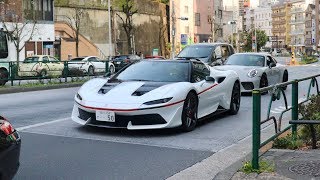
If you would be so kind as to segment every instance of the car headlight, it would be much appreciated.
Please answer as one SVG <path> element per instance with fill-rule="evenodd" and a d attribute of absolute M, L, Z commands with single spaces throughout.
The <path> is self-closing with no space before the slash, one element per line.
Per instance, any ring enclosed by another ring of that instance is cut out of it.
<path fill-rule="evenodd" d="M 149 105 L 160 104 L 169 102 L 172 98 L 172 97 L 168 98 L 161 99 L 150 101 L 143 103 L 145 105 Z"/>
<path fill-rule="evenodd" d="M 77 99 L 82 100 L 82 98 L 77 92 L 76 98 L 77 96 Z"/>
<path fill-rule="evenodd" d="M 249 70 L 248 77 L 252 78 L 255 77 L 258 73 L 259 72 L 255 69 L 254 69 L 250 71 Z"/>

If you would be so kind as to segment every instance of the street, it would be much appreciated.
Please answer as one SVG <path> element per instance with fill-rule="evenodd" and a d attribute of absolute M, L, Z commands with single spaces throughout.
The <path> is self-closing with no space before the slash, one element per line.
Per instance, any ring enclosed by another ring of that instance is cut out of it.
<path fill-rule="evenodd" d="M 241 107 L 238 115 L 230 116 L 225 114 L 212 117 L 201 122 L 194 131 L 186 133 L 177 132 L 175 129 L 159 130 L 130 131 L 122 129 L 108 129 L 88 127 L 81 127 L 70 119 L 73 103 L 73 98 L 78 88 L 61 89 L 0 95 L 0 104 L 1 114 L 9 119 L 13 126 L 19 130 L 22 137 L 21 155 L 20 159 L 21 163 L 20 168 L 15 178 L 16 180 L 25 179 L 165 179 L 207 158 L 217 152 L 229 147 L 247 137 L 251 135 L 252 97 L 247 95 L 241 97 Z M 305 77 L 318 74 L 320 63 L 301 66 L 288 66 L 289 80 Z M 270 95 L 263 95 L 261 100 L 262 106 L 262 119 L 265 119 L 270 98 Z M 308 81 L 299 83 L 299 98 L 301 102 L 306 95 L 309 85 Z M 284 104 L 281 100 L 274 102 L 271 113 L 277 116 L 284 108 Z M 291 86 L 286 91 L 289 104 L 291 104 Z M 279 63 L 284 64 L 288 58 L 277 58 Z M 284 115 L 290 117 L 290 111 Z M 269 126 L 271 122 L 262 126 Z"/>

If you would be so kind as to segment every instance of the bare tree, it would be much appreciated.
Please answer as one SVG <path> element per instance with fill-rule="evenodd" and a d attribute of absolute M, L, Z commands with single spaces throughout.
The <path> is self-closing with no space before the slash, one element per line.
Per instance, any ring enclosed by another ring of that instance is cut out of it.
<path fill-rule="evenodd" d="M 26 44 L 26 42 L 30 41 L 34 35 L 36 30 L 36 19 L 33 11 L 26 12 L 22 15 L 21 16 L 12 10 L 8 9 L 10 1 L 5 3 L 3 1 L 0 3 L 2 7 L 3 6 L 2 10 L 3 12 L 4 10 L 5 14 L 0 16 L 1 23 L 3 24 L 3 27 L 11 41 L 14 43 L 17 55 L 17 65 L 19 66 L 20 53 L 24 48 Z"/>
<path fill-rule="evenodd" d="M 120 14 L 116 13 L 117 16 L 121 19 L 122 23 L 122 27 L 123 27 L 127 37 L 128 53 L 133 52 L 133 48 L 131 43 L 131 39 L 132 35 L 134 29 L 133 20 L 132 18 L 134 14 L 138 13 L 138 11 L 135 4 L 135 0 L 117 0 L 115 1 L 114 2 L 114 6 L 120 9 L 125 15 L 125 17 L 122 17 Z"/>
<path fill-rule="evenodd" d="M 77 7 L 75 8 L 74 9 L 75 13 L 74 14 L 72 18 L 73 18 L 74 24 L 74 32 L 75 36 L 76 50 L 76 55 L 78 58 L 79 54 L 79 38 L 80 34 L 81 20 L 83 16 L 83 12 L 84 13 L 82 8 Z"/>

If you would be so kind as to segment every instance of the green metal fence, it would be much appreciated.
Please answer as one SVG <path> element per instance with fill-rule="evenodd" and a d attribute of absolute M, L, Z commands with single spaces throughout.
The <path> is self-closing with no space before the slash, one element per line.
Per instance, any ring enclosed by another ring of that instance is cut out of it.
<path fill-rule="evenodd" d="M 46 70 L 48 74 L 44 76 L 43 76 L 33 68 L 30 68 L 30 70 L 24 70 L 23 73 L 31 74 L 29 75 L 19 75 L 22 71 L 19 70 L 19 65 L 15 62 L 1 62 L 0 60 L 0 82 L 10 82 L 11 86 L 15 85 L 14 84 L 14 81 L 19 80 L 35 80 L 50 79 L 57 78 L 62 79 L 65 81 L 63 82 L 68 82 L 68 78 L 79 77 L 101 76 L 106 75 L 109 71 L 109 61 L 107 60 L 108 61 L 103 61 L 106 65 L 102 68 L 104 69 L 100 68 L 100 71 L 93 74 L 89 74 L 89 73 L 80 68 L 70 68 L 69 63 L 70 65 L 70 61 L 60 61 L 55 63 L 62 65 L 63 65 L 63 69 L 56 70 L 52 70 L 48 69 Z M 19 62 L 20 66 L 24 62 Z M 41 63 L 44 64 L 50 64 L 48 63 Z M 52 73 L 50 73 L 54 71 L 56 72 Z M 56 75 L 51 75 L 51 74 L 55 74 Z"/>
<path fill-rule="evenodd" d="M 305 103 L 310 100 L 311 96 L 311 89 L 316 87 L 316 93 L 320 94 L 318 82 L 316 78 L 320 76 L 320 74 L 302 79 L 297 79 L 292 81 L 271 86 L 264 88 L 259 89 L 255 89 L 252 91 L 253 101 L 253 111 L 252 116 L 253 120 L 252 129 L 252 163 L 253 169 L 259 169 L 259 158 L 261 154 L 259 152 L 260 148 L 266 145 L 285 132 L 291 129 L 293 139 L 296 140 L 297 134 L 297 125 L 290 125 L 282 129 L 281 127 L 283 118 L 283 115 L 291 110 L 291 120 L 298 120 L 298 114 L 299 116 L 298 107 L 299 105 Z M 275 127 L 275 134 L 262 143 L 261 140 L 261 125 L 272 120 Z M 267 116 L 265 120 L 261 120 L 261 94 L 266 92 L 270 92 L 271 96 L 267 113 Z M 286 110 L 283 110 L 278 118 L 274 116 L 270 116 L 270 112 L 272 107 L 272 103 L 279 100 L 283 100 L 285 105 Z M 300 103 L 298 102 L 299 96 L 299 82 L 307 81 L 310 80 L 309 86 L 306 99 Z M 292 87 L 292 98 L 291 108 L 288 104 L 287 98 L 284 88 L 291 85 Z"/>

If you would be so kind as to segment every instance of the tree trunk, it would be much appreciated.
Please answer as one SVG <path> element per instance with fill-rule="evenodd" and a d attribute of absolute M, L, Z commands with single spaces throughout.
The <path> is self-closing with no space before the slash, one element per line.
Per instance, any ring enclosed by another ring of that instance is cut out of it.
<path fill-rule="evenodd" d="M 79 40 L 80 39 L 76 38 L 76 56 L 79 57 Z"/>
<path fill-rule="evenodd" d="M 16 62 L 17 60 L 17 68 L 19 68 L 20 56 L 19 47 L 16 47 L 17 57 Z"/>
<path fill-rule="evenodd" d="M 127 34 L 127 40 L 128 50 L 128 54 L 132 54 L 131 40 L 130 34 Z"/>

